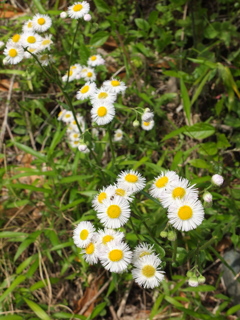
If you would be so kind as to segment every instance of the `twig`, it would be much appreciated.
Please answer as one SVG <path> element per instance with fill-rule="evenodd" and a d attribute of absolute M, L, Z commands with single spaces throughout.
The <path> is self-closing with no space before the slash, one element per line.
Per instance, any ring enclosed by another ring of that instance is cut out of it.
<path fill-rule="evenodd" d="M 31 125 L 29 120 L 29 116 L 27 111 L 25 111 L 26 123 L 27 130 L 29 135 L 32 147 L 35 151 L 37 150 L 36 147 L 35 143 L 31 129 Z"/>
<path fill-rule="evenodd" d="M 5 113 L 0 135 L 0 153 L 2 150 L 2 146 L 5 133 L 7 125 L 7 121 L 9 108 L 11 98 L 13 87 L 15 76 L 14 74 L 11 78 L 10 83 L 7 99 Z"/>
<path fill-rule="evenodd" d="M 121 302 L 118 310 L 117 313 L 118 318 L 121 318 L 121 313 L 122 315 L 123 311 L 125 308 L 128 296 L 130 292 L 133 282 L 134 281 L 132 281 L 128 283 L 126 289 L 125 293 Z"/>
<path fill-rule="evenodd" d="M 109 309 L 111 313 L 112 317 L 113 320 L 119 320 L 119 318 L 116 313 L 112 305 L 110 305 Z"/>
<path fill-rule="evenodd" d="M 85 312 L 88 308 L 102 293 L 108 286 L 111 281 L 112 281 L 112 276 L 102 287 L 98 292 L 92 299 L 88 301 L 80 311 L 78 314 L 81 315 L 85 313 Z"/>

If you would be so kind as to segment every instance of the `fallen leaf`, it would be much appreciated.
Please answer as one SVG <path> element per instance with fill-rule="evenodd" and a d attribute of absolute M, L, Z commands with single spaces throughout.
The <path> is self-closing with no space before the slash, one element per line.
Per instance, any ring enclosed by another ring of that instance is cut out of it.
<path fill-rule="evenodd" d="M 15 17 L 16 17 L 23 14 L 23 11 L 20 9 L 13 6 L 9 4 L 0 4 L 0 18 L 5 18 L 9 19 Z"/>

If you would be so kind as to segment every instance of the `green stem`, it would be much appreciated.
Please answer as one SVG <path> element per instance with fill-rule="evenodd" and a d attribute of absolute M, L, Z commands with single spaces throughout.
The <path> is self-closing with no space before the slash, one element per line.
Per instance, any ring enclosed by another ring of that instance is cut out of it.
<path fill-rule="evenodd" d="M 157 204 L 161 206 L 162 207 L 161 203 L 155 198 L 154 198 L 148 193 L 142 190 L 141 192 L 140 190 L 140 193 L 149 199 L 153 201 Z"/>
<path fill-rule="evenodd" d="M 175 262 L 176 262 L 177 246 L 177 239 L 173 242 L 173 246 L 172 261 Z"/>
<path fill-rule="evenodd" d="M 109 139 L 111 152 L 112 156 L 112 167 L 114 167 L 115 161 L 115 154 L 113 145 L 111 132 L 110 129 L 110 125 L 107 127 Z"/>

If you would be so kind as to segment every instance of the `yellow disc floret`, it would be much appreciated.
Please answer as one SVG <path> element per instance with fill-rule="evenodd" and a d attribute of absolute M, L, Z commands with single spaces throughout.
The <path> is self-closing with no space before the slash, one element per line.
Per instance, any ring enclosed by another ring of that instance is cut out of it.
<path fill-rule="evenodd" d="M 115 190 L 115 194 L 120 196 L 124 196 L 126 193 L 127 192 L 123 189 L 118 188 L 118 189 Z"/>
<path fill-rule="evenodd" d="M 113 262 L 117 262 L 121 260 L 122 260 L 123 256 L 123 251 L 118 249 L 113 249 L 115 250 L 111 250 L 109 253 L 109 259 Z"/>
<path fill-rule="evenodd" d="M 132 183 L 136 183 L 138 181 L 138 177 L 134 174 L 130 174 L 130 173 L 126 175 L 125 178 L 126 181 Z"/>
<path fill-rule="evenodd" d="M 51 41 L 50 39 L 46 39 L 42 41 L 42 45 L 46 46 L 47 45 L 52 42 Z"/>
<path fill-rule="evenodd" d="M 32 44 L 36 42 L 36 38 L 34 36 L 30 36 L 27 38 L 27 42 Z"/>
<path fill-rule="evenodd" d="M 112 80 L 111 83 L 111 85 L 115 87 L 120 85 L 120 82 L 116 80 Z"/>
<path fill-rule="evenodd" d="M 38 24 L 43 25 L 45 24 L 46 20 L 42 17 L 37 20 Z"/>
<path fill-rule="evenodd" d="M 104 99 L 108 97 L 108 94 L 106 92 L 102 92 L 98 94 L 98 98 L 100 99 Z"/>
<path fill-rule="evenodd" d="M 151 265 L 145 265 L 142 269 L 142 273 L 145 277 L 149 278 L 154 276 L 156 271 L 156 269 Z"/>
<path fill-rule="evenodd" d="M 87 85 L 86 85 L 83 87 L 82 88 L 80 91 L 83 95 L 84 94 L 88 92 L 90 87 Z"/>
<path fill-rule="evenodd" d="M 21 36 L 19 34 L 15 34 L 12 38 L 12 41 L 16 43 L 19 41 Z"/>
<path fill-rule="evenodd" d="M 114 219 L 118 218 L 121 214 L 121 208 L 117 205 L 110 205 L 107 210 L 107 214 L 109 218 Z"/>
<path fill-rule="evenodd" d="M 88 72 L 87 75 L 87 77 L 91 78 L 93 75 L 93 73 L 92 72 Z"/>
<path fill-rule="evenodd" d="M 11 49 L 10 49 L 8 53 L 11 58 L 15 58 L 18 54 L 17 50 L 13 48 Z"/>
<path fill-rule="evenodd" d="M 97 113 L 99 117 L 104 117 L 107 113 L 107 108 L 103 106 L 102 106 L 98 108 Z"/>
<path fill-rule="evenodd" d="M 77 5 L 73 6 L 73 11 L 77 12 L 82 10 L 83 6 L 80 4 L 75 4 Z"/>
<path fill-rule="evenodd" d="M 179 198 L 181 199 L 185 196 L 186 192 L 184 188 L 180 187 L 175 188 L 172 192 L 172 195 L 175 200 L 175 198 Z"/>
<path fill-rule="evenodd" d="M 191 218 L 193 214 L 193 211 L 190 206 L 185 205 L 181 207 L 180 207 L 178 211 L 178 217 L 182 220 L 187 220 Z"/>
<path fill-rule="evenodd" d="M 107 198 L 107 194 L 105 192 L 101 192 L 98 196 L 98 198 L 97 198 L 99 203 L 102 203 L 104 199 L 105 200 Z"/>
<path fill-rule="evenodd" d="M 150 252 L 146 251 L 142 252 L 139 256 L 139 258 L 143 257 L 147 255 L 150 255 Z"/>
<path fill-rule="evenodd" d="M 164 176 L 164 177 L 158 179 L 155 183 L 155 184 L 157 188 L 161 188 L 165 187 L 168 182 L 169 178 L 168 180 L 168 177 Z"/>
<path fill-rule="evenodd" d="M 95 249 L 95 247 L 93 243 L 91 243 L 86 247 L 85 251 L 86 249 L 86 254 L 90 254 L 89 255 L 93 254 L 93 253 Z"/>
<path fill-rule="evenodd" d="M 89 234 L 89 231 L 87 229 L 83 229 L 80 233 L 80 239 L 82 240 L 86 240 Z"/>
<path fill-rule="evenodd" d="M 103 237 L 102 242 L 104 244 L 106 244 L 114 239 L 113 236 L 109 235 L 107 235 Z"/>
<path fill-rule="evenodd" d="M 90 59 L 91 61 L 95 61 L 97 58 L 96 56 L 91 56 Z"/>

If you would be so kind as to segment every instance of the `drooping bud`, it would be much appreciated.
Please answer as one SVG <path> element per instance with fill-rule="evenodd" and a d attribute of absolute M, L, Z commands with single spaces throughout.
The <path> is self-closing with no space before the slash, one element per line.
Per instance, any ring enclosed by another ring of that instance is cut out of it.
<path fill-rule="evenodd" d="M 214 174 L 216 175 L 213 175 L 211 180 L 213 184 L 217 186 L 221 186 L 223 183 L 224 182 L 224 178 L 220 175 L 218 174 Z"/>

